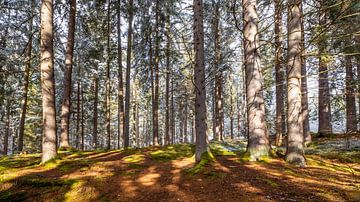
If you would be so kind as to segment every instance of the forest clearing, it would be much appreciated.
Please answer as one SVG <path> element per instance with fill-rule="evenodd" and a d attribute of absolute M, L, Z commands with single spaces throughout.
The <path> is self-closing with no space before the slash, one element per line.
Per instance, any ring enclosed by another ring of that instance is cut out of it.
<path fill-rule="evenodd" d="M 1 174 L 0 201 L 148 201 L 360 201 L 360 138 L 355 136 L 350 138 L 351 143 L 350 147 L 346 149 L 346 140 L 341 138 L 323 139 L 318 140 L 306 150 L 308 166 L 304 168 L 294 167 L 277 157 L 264 159 L 259 162 L 251 162 L 242 160 L 242 155 L 246 148 L 246 142 L 240 141 L 211 142 L 210 147 L 215 159 L 204 160 L 194 167 L 194 145 L 186 144 L 179 144 L 162 147 L 148 147 L 139 149 L 119 150 L 107 152 L 102 151 L 76 152 L 60 152 L 58 158 L 44 165 L 39 165 L 40 155 L 23 155 L 1 159 L 0 164 Z"/>
<path fill-rule="evenodd" d="M 0 0 L 0 201 L 250 201 L 360 201 L 360 0 Z"/>

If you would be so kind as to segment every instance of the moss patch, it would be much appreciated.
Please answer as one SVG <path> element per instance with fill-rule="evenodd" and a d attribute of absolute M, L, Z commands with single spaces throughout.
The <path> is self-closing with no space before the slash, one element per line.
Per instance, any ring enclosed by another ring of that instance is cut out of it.
<path fill-rule="evenodd" d="M 193 155 L 194 151 L 194 147 L 193 145 L 185 144 L 177 144 L 179 145 L 174 145 L 165 147 L 156 151 L 150 153 L 150 158 L 153 160 L 162 162 L 172 160 L 178 159 L 179 158 L 190 157 Z"/>
<path fill-rule="evenodd" d="M 212 162 L 216 161 L 216 160 L 212 153 L 210 151 L 202 154 L 200 162 L 195 165 L 194 167 L 187 170 L 187 173 L 191 175 L 195 175 L 204 169 L 204 167 Z"/>

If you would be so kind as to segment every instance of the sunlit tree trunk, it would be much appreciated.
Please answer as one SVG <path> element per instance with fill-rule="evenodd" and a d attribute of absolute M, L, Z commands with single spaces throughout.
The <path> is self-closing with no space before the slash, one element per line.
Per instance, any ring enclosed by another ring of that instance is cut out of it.
<path fill-rule="evenodd" d="M 171 73 L 170 66 L 170 50 L 171 46 L 170 31 L 170 16 L 169 13 L 167 17 L 166 36 L 167 43 L 166 46 L 166 74 L 165 101 L 165 105 L 166 110 L 165 115 L 165 145 L 171 144 L 170 143 L 170 128 L 171 128 L 169 124 L 170 124 L 170 100 L 170 77 Z"/>
<path fill-rule="evenodd" d="M 284 85 L 284 74 L 283 57 L 283 49 L 282 45 L 283 41 L 283 31 L 282 20 L 283 4 L 281 0 L 276 0 L 275 3 L 275 69 L 276 91 L 276 113 L 275 126 L 276 138 L 275 142 L 276 146 L 281 146 L 282 142 L 283 136 L 286 132 L 285 125 L 285 104 L 284 100 L 285 96 L 284 97 L 285 92 Z"/>
<path fill-rule="evenodd" d="M 345 57 L 346 77 L 346 125 L 346 129 L 347 133 L 353 133 L 357 131 L 356 108 L 355 93 L 355 82 L 353 76 L 353 67 L 352 60 L 351 56 L 347 55 Z"/>
<path fill-rule="evenodd" d="M 244 0 L 243 2 L 244 38 L 245 67 L 246 81 L 246 88 L 247 110 L 247 123 L 249 132 L 248 137 L 247 153 L 252 161 L 257 160 L 264 156 L 268 156 L 269 150 L 269 144 L 265 119 L 265 106 L 262 89 L 263 89 L 263 79 L 261 70 L 259 41 L 258 24 L 259 18 L 256 9 L 256 0 Z"/>
<path fill-rule="evenodd" d="M 110 92 L 111 88 L 110 83 L 110 62 L 111 52 L 110 41 L 111 29 L 110 24 L 111 26 L 110 18 L 111 0 L 106 0 L 108 1 L 107 16 L 107 44 L 106 73 L 106 79 L 105 83 L 106 87 L 105 98 L 105 120 L 107 139 L 107 147 L 106 147 L 109 151 L 111 148 L 111 124 L 110 126 L 111 118 L 110 108 L 111 106 L 111 97 Z"/>
<path fill-rule="evenodd" d="M 153 121 L 153 144 L 158 146 L 159 142 L 159 114 L 158 116 L 159 110 L 159 69 L 160 49 L 160 40 L 159 35 L 160 29 L 159 21 L 160 13 L 160 9 L 159 0 L 156 0 L 156 8 L 155 37 L 155 56 L 154 71 L 155 75 L 154 96 L 154 104 L 153 108 L 154 112 Z"/>
<path fill-rule="evenodd" d="M 84 119 L 85 117 L 84 112 L 85 114 L 84 109 L 84 93 L 82 85 L 80 83 L 80 87 L 81 101 L 81 150 L 83 151 L 85 150 L 85 146 L 84 141 L 85 143 L 85 135 L 84 137 L 85 130 L 84 132 L 85 123 Z"/>
<path fill-rule="evenodd" d="M 118 56 L 117 60 L 118 66 L 118 137 L 117 148 L 120 149 L 120 141 L 122 137 L 124 122 L 124 100 L 123 79 L 123 74 L 122 57 L 121 36 L 121 17 L 120 12 L 121 4 L 121 0 L 118 0 L 117 11 L 117 35 L 118 41 L 117 52 Z"/>
<path fill-rule="evenodd" d="M 234 109 L 233 104 L 234 106 L 233 97 L 233 91 L 234 90 L 230 89 L 230 136 L 232 141 L 234 138 Z"/>
<path fill-rule="evenodd" d="M 43 123 L 43 131 L 42 154 L 42 163 L 46 162 L 54 158 L 57 154 L 56 131 L 56 120 L 55 97 L 55 91 L 54 68 L 53 38 L 54 35 L 53 30 L 53 0 L 42 0 L 41 9 L 41 27 L 40 36 L 41 40 L 40 47 L 40 61 L 41 75 L 42 97 Z"/>
<path fill-rule="evenodd" d="M 124 146 L 125 148 L 129 147 L 129 137 L 130 111 L 130 77 L 131 63 L 132 43 L 133 27 L 132 29 L 133 19 L 133 0 L 129 0 L 128 11 L 129 17 L 128 34 L 127 55 L 126 79 L 126 83 L 125 104 L 125 111 L 124 132 Z"/>
<path fill-rule="evenodd" d="M 81 116 L 81 86 L 79 77 L 77 81 L 77 110 L 76 127 L 76 136 L 75 140 L 76 142 L 75 144 L 77 149 L 79 149 L 80 140 L 80 136 L 81 132 L 80 133 Z M 78 64 L 78 76 L 80 76 L 80 67 Z"/>
<path fill-rule="evenodd" d="M 318 132 L 320 135 L 324 135 L 328 134 L 332 132 L 331 119 L 330 91 L 329 87 L 328 68 L 327 49 L 328 51 L 327 44 L 327 36 L 324 32 L 319 38 L 318 42 L 319 58 L 319 87 L 318 102 L 319 108 L 318 115 L 319 113 L 318 124 Z M 327 23 L 326 20 L 326 15 L 324 11 L 321 11 L 319 18 L 319 26 L 324 30 Z M 321 1 L 320 8 L 323 8 L 323 1 Z"/>
<path fill-rule="evenodd" d="M 97 149 L 98 147 L 98 96 L 99 86 L 98 75 L 97 70 L 98 72 L 98 67 L 96 63 L 95 69 L 96 73 L 94 77 L 93 87 L 94 89 L 94 94 L 93 117 L 93 122 L 92 120 L 93 126 L 93 145 L 94 149 Z"/>
<path fill-rule="evenodd" d="M 184 112 L 184 137 L 183 142 L 186 143 L 188 142 L 188 129 L 187 131 L 188 127 L 188 101 L 187 96 L 189 95 L 185 94 Z"/>
<path fill-rule="evenodd" d="M 75 29 L 76 7 L 76 0 L 70 0 L 70 9 L 68 25 L 68 32 L 66 49 L 65 62 L 65 68 L 63 85 L 64 87 L 62 104 L 61 113 L 61 128 L 60 143 L 60 147 L 66 148 L 70 147 L 69 140 L 69 127 L 70 123 L 71 105 L 71 98 L 72 88 L 71 83 L 72 75 L 73 57 L 74 41 Z"/>
<path fill-rule="evenodd" d="M 24 81 L 23 96 L 22 98 L 20 119 L 19 128 L 18 147 L 18 151 L 22 152 L 24 141 L 23 142 L 24 135 L 25 123 L 27 108 L 28 94 L 29 80 L 31 64 L 32 50 L 33 29 L 33 18 L 34 17 L 30 16 L 28 32 L 29 32 L 28 39 L 28 43 L 26 48 L 25 57 L 25 62 Z M 31 3 L 31 7 L 34 8 L 35 6 L 34 0 L 32 0 Z M 31 16 L 32 14 L 34 12 L 31 12 Z"/>
<path fill-rule="evenodd" d="M 304 17 L 306 16 L 302 15 L 301 20 L 301 44 L 302 48 L 301 55 L 302 53 L 301 60 L 301 73 L 302 77 L 301 81 L 302 99 L 302 110 L 303 128 L 304 144 L 307 145 L 311 143 L 310 125 L 309 120 L 308 99 L 307 77 L 306 58 L 304 55 L 305 53 L 305 42 L 304 21 Z M 303 14 L 303 5 L 301 5 L 301 13 Z"/>
<path fill-rule="evenodd" d="M 171 128 L 171 143 L 174 144 L 175 142 L 175 116 L 174 99 L 174 77 L 172 77 L 171 86 L 171 124 L 170 122 Z"/>
<path fill-rule="evenodd" d="M 306 164 L 304 154 L 304 150 L 303 146 L 304 142 L 303 133 L 302 107 L 301 90 L 301 22 L 301 0 L 290 0 L 288 6 L 288 19 L 288 59 L 287 80 L 288 84 L 287 109 L 288 116 L 287 117 L 288 134 L 287 139 L 287 143 L 286 160 L 290 163 L 296 164 L 300 166 L 305 166 Z"/>
<path fill-rule="evenodd" d="M 195 88 L 195 112 L 196 124 L 195 128 L 196 132 L 196 146 L 195 159 L 198 163 L 201 160 L 202 154 L 208 150 L 207 141 L 206 105 L 206 99 L 205 76 L 204 51 L 204 33 L 203 16 L 204 18 L 203 9 L 203 0 L 193 0 L 194 22 L 193 26 L 194 32 L 194 38 L 195 60 L 194 76 Z"/>

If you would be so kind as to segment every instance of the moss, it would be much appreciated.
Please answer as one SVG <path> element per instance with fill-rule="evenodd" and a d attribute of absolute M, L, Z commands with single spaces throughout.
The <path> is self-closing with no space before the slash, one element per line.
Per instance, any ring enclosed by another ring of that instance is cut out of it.
<path fill-rule="evenodd" d="M 218 179 L 222 179 L 226 177 L 227 175 L 227 173 L 222 172 L 210 171 L 208 172 L 204 172 L 204 175 L 208 178 L 214 180 Z"/>
<path fill-rule="evenodd" d="M 140 154 L 135 154 L 133 155 L 127 156 L 121 159 L 124 161 L 128 163 L 136 163 L 143 162 L 145 160 L 145 156 Z"/>
<path fill-rule="evenodd" d="M 187 170 L 187 173 L 191 175 L 195 175 L 202 171 L 205 166 L 217 160 L 215 158 L 213 155 L 210 151 L 209 151 L 202 154 L 200 162 L 197 163 L 194 167 Z"/>
<path fill-rule="evenodd" d="M 128 167 L 132 169 L 145 169 L 149 167 L 147 165 L 137 164 L 132 164 L 134 163 L 128 165 Z"/>
<path fill-rule="evenodd" d="M 0 201 L 5 201 L 18 202 L 25 201 L 27 198 L 27 193 L 23 191 L 16 192 L 8 191 L 3 191 L 5 192 L 0 192 Z"/>
<path fill-rule="evenodd" d="M 264 182 L 274 188 L 279 186 L 278 183 L 275 182 L 267 178 L 256 177 L 256 179 Z"/>
<path fill-rule="evenodd" d="M 186 144 L 180 144 L 176 145 L 168 146 L 150 153 L 150 156 L 152 160 L 163 162 L 180 158 L 187 157 L 191 157 L 193 154 L 194 150 L 192 145 Z"/>
<path fill-rule="evenodd" d="M 210 144 L 210 149 L 212 153 L 216 156 L 236 156 L 236 153 L 225 148 L 221 145 L 218 143 L 212 143 L 214 144 Z"/>
<path fill-rule="evenodd" d="M 65 180 L 47 179 L 42 179 L 41 176 L 29 176 L 27 177 L 23 177 L 17 180 L 16 184 L 18 185 L 16 186 L 28 186 L 37 188 L 44 187 L 64 186 L 71 185 L 77 181 L 75 180 Z"/>

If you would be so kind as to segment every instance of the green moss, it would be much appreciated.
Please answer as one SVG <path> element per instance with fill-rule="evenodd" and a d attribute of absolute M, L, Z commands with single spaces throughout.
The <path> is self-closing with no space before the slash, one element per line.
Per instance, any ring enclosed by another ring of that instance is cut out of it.
<path fill-rule="evenodd" d="M 48 179 L 44 179 L 40 177 L 42 176 L 26 176 L 28 177 L 23 177 L 17 180 L 16 184 L 18 185 L 16 186 L 27 186 L 35 188 L 48 187 L 59 187 L 71 185 L 77 181 L 75 180 L 64 180 Z"/>
<path fill-rule="evenodd" d="M 216 156 L 236 156 L 236 153 L 225 148 L 221 145 L 218 143 L 212 143 L 214 144 L 210 144 L 210 146 L 209 146 L 212 153 Z"/>
<path fill-rule="evenodd" d="M 156 151 L 150 153 L 150 156 L 152 160 L 163 162 L 165 161 L 174 160 L 179 158 L 190 157 L 193 155 L 194 151 L 193 146 L 188 144 L 177 144 L 179 145 L 174 145 L 165 147 Z"/>
<path fill-rule="evenodd" d="M 143 162 L 145 160 L 145 156 L 141 154 L 135 154 L 133 155 L 127 156 L 121 159 L 124 161 L 128 163 L 136 163 Z"/>
<path fill-rule="evenodd" d="M 23 191 L 16 192 L 8 191 L 3 191 L 5 192 L 0 192 L 0 201 L 5 201 L 18 202 L 25 201 L 27 198 L 27 193 Z"/>
<path fill-rule="evenodd" d="M 187 173 L 191 175 L 195 175 L 201 171 L 202 171 L 204 167 L 212 162 L 216 161 L 215 156 L 214 158 L 213 154 L 209 151 L 202 154 L 200 162 L 199 162 L 192 168 L 188 170 L 187 169 Z"/>
<path fill-rule="evenodd" d="M 274 188 L 279 186 L 277 183 L 267 178 L 264 178 L 256 177 L 256 179 L 264 182 L 272 187 L 274 187 Z"/>
<path fill-rule="evenodd" d="M 204 175 L 208 178 L 213 179 L 211 180 L 221 179 L 225 178 L 227 175 L 227 173 L 222 172 L 210 171 L 208 172 L 204 172 Z"/>
<path fill-rule="evenodd" d="M 149 167 L 147 165 L 137 164 L 132 164 L 134 163 L 128 165 L 128 167 L 132 169 L 145 169 Z"/>

